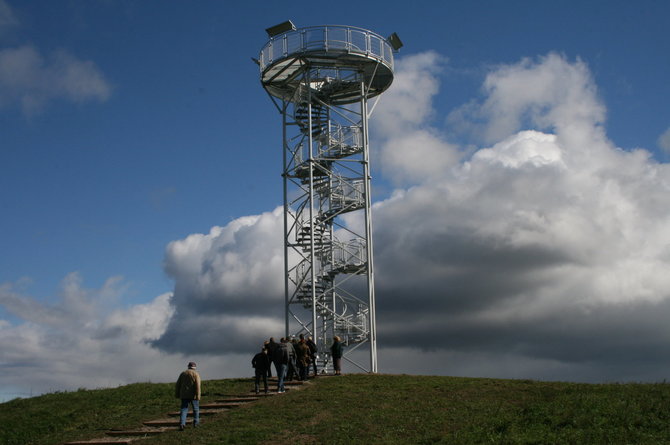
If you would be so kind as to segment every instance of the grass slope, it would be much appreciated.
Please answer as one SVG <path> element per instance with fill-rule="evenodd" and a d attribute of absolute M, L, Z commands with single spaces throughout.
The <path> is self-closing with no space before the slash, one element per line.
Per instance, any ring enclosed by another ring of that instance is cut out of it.
<path fill-rule="evenodd" d="M 670 384 L 609 384 L 597 385 L 509 380 L 393 375 L 350 375 L 317 379 L 316 385 L 250 404 L 214 418 L 204 418 L 201 429 L 167 433 L 137 443 L 146 444 L 399 444 L 670 444 Z M 172 396 L 172 384 L 136 384 L 114 389 L 53 394 L 0 404 L 0 445 L 54 444 L 81 438 L 102 437 L 106 429 L 140 425 L 141 421 L 163 417 L 166 412 L 176 410 L 178 403 Z M 248 379 L 203 381 L 203 401 L 212 401 L 221 395 L 248 392 L 252 385 Z"/>

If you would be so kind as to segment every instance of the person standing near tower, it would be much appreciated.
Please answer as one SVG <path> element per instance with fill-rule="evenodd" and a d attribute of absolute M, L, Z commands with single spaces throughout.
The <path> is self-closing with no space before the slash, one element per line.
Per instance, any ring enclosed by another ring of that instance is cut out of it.
<path fill-rule="evenodd" d="M 341 375 L 341 361 L 343 354 L 343 346 L 341 340 L 338 336 L 334 336 L 333 343 L 331 347 L 331 355 L 333 359 L 333 363 L 334 367 L 335 375 Z"/>
<path fill-rule="evenodd" d="M 272 361 L 275 363 L 278 380 L 277 393 L 285 393 L 285 385 L 284 381 L 286 377 L 286 373 L 289 361 L 289 357 L 288 348 L 286 344 L 286 339 L 282 337 L 280 345 L 276 347 L 273 353 Z"/>
<path fill-rule="evenodd" d="M 311 336 L 309 336 L 306 341 L 306 343 L 308 347 L 310 352 L 309 357 L 310 355 L 310 361 L 313 367 L 314 373 L 314 377 L 317 377 L 318 373 L 317 368 L 317 354 L 318 350 L 317 346 L 313 340 Z"/>
<path fill-rule="evenodd" d="M 182 432 L 185 428 L 189 405 L 192 405 L 194 422 L 194 427 L 199 427 L 199 402 L 201 395 L 201 381 L 199 373 L 196 370 L 196 362 L 188 362 L 188 369 L 181 373 L 176 383 L 175 392 L 175 396 L 181 400 L 180 423 L 179 428 Z"/>

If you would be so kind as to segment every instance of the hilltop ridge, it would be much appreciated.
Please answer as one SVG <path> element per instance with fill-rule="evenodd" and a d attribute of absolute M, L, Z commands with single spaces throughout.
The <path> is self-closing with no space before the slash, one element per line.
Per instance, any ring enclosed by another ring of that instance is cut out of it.
<path fill-rule="evenodd" d="M 333 444 L 371 443 L 392 444 L 544 443 L 561 444 L 670 444 L 670 384 L 587 384 L 450 377 L 395 375 L 348 375 L 343 377 L 317 378 L 302 391 L 291 391 L 280 396 L 270 397 L 203 420 L 201 428 L 178 432 L 169 432 L 135 442 L 141 444 L 263 444 L 270 443 Z M 0 443 L 4 445 L 56 445 L 66 442 L 93 438 L 110 429 L 137 427 L 145 421 L 175 410 L 179 404 L 172 396 L 172 384 L 137 383 L 116 388 L 49 394 L 29 399 L 19 399 L 0 404 Z M 251 378 L 203 381 L 203 403 L 208 403 L 224 395 L 249 393 L 253 386 Z"/>

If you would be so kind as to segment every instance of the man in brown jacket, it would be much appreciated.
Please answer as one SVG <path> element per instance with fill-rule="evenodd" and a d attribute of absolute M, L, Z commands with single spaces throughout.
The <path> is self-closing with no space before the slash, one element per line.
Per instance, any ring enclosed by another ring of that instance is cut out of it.
<path fill-rule="evenodd" d="M 179 429 L 183 431 L 185 427 L 189 406 L 190 403 L 193 409 L 194 427 L 199 426 L 199 402 L 201 394 L 201 380 L 196 368 L 196 363 L 189 361 L 187 370 L 181 373 L 176 383 L 175 396 L 181 400 L 180 423 Z"/>

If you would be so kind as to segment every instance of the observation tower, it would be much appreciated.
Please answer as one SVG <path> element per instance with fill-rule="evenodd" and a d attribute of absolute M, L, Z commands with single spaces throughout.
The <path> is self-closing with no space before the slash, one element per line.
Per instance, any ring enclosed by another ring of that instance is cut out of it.
<path fill-rule="evenodd" d="M 343 358 L 366 372 L 377 372 L 377 358 L 369 153 L 368 138 L 368 121 L 378 98 L 393 82 L 393 55 L 403 45 L 395 33 L 386 38 L 365 29 L 347 26 L 316 26 L 297 29 L 290 20 L 266 30 L 270 39 L 261 50 L 259 60 L 261 83 L 282 116 L 283 124 L 284 249 L 285 259 L 285 335 L 312 336 L 318 347 L 318 367 L 325 371 L 332 369 L 330 349 L 334 336 L 339 336 L 345 345 Z M 366 358 L 364 347 L 369 349 L 369 363 L 365 364 Z"/>

